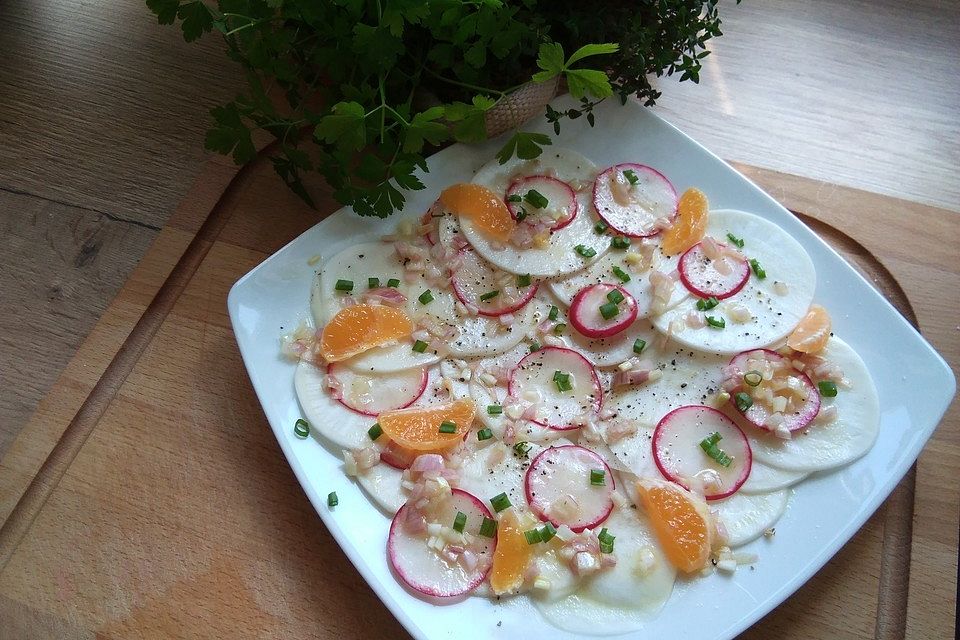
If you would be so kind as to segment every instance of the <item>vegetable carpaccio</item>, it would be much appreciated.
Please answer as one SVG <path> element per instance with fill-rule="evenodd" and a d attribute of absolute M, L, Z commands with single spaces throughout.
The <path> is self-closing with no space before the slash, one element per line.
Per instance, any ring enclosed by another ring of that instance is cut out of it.
<path fill-rule="evenodd" d="M 796 485 L 811 474 L 847 465 L 867 452 L 876 438 L 880 415 L 875 388 L 862 359 L 832 331 L 827 310 L 810 315 L 817 273 L 803 248 L 779 227 L 747 211 L 708 210 L 705 236 L 671 233 L 671 256 L 659 247 L 661 232 L 683 222 L 683 196 L 658 169 L 633 161 L 602 168 L 573 150 L 553 149 L 534 160 L 490 161 L 467 187 L 452 184 L 428 211 L 399 223 L 393 234 L 339 252 L 319 268 L 309 301 L 314 323 L 283 337 L 282 353 L 299 362 L 295 386 L 315 444 L 330 447 L 386 515 L 387 557 L 394 574 L 414 595 L 435 602 L 467 597 L 530 598 L 549 622 L 569 630 L 613 634 L 639 629 L 668 601 L 677 575 L 704 580 L 791 550 L 778 547 L 774 529 Z M 797 352 L 786 346 L 793 332 L 831 336 L 818 351 Z M 370 308 L 386 305 L 398 313 L 373 313 Z"/>

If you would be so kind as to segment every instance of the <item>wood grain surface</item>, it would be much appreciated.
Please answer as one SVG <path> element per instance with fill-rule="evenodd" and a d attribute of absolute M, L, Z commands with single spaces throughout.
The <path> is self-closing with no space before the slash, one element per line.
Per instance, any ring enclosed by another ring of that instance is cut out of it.
<path fill-rule="evenodd" d="M 214 206 L 232 171 L 211 163 L 0 464 L 0 620 L 9 621 L 0 635 L 13 638 L 306 637 L 329 638 L 404 637 L 402 630 L 350 566 L 310 507 L 274 440 L 247 379 L 229 327 L 225 297 L 234 280 L 315 221 L 262 166 L 237 183 L 218 206 Z M 960 417 L 954 405 L 922 455 L 917 468 L 915 501 L 888 502 L 815 578 L 743 636 L 750 638 L 950 638 L 955 600 L 960 487 L 954 482 L 960 466 Z M 880 285 L 900 302 L 954 367 L 960 362 L 960 341 L 952 320 L 957 301 L 942 293 L 960 285 L 960 268 L 947 238 L 957 237 L 960 219 L 949 212 L 741 165 L 750 176 L 788 206 L 804 213 Z M 912 506 L 914 513 L 911 544 L 897 541 Z M 869 209 L 883 225 L 863 225 L 862 211 Z M 277 213 L 268 226 L 261 210 L 269 202 Z M 902 579 L 882 581 L 891 561 Z M 926 224 L 913 229 L 906 215 L 922 216 Z"/>
<path fill-rule="evenodd" d="M 2 455 L 145 251 L 202 167 L 201 142 L 210 107 L 230 97 L 240 85 L 237 70 L 223 57 L 216 37 L 186 45 L 176 29 L 158 26 L 141 0 L 5 0 L 0 5 L 0 239 L 0 362 L 9 363 L 0 375 L 0 451 Z M 725 37 L 713 41 L 699 85 L 660 80 L 664 95 L 656 110 L 723 157 L 955 209 L 960 208 L 960 183 L 954 175 L 960 156 L 960 76 L 952 69 L 960 51 L 960 3 L 953 1 L 779 0 L 722 4 Z"/>

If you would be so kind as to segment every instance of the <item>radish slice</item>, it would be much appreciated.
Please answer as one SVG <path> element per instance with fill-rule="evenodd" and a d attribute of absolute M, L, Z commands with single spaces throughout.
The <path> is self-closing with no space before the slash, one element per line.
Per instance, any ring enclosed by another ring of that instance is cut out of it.
<path fill-rule="evenodd" d="M 327 375 L 332 377 L 336 382 L 342 395 L 335 398 L 347 408 L 363 415 L 376 416 L 383 411 L 406 408 L 418 400 L 426 388 L 428 380 L 427 368 L 416 368 L 404 370 L 391 375 L 361 374 L 339 363 L 330 363 L 327 368 Z"/>
<path fill-rule="evenodd" d="M 460 252 L 461 264 L 450 276 L 455 296 L 466 306 L 475 307 L 480 315 L 489 316 L 499 316 L 516 311 L 528 303 L 537 292 L 538 282 L 518 288 L 518 276 L 497 269 L 478 256 L 476 252 L 470 249 L 465 249 Z M 495 296 L 486 300 L 480 299 L 493 291 L 497 292 Z"/>
<path fill-rule="evenodd" d="M 747 438 L 735 423 L 722 413 L 710 407 L 697 405 L 690 405 L 673 410 L 661 419 L 654 432 L 652 444 L 657 467 L 666 478 L 688 489 L 702 493 L 707 500 L 724 499 L 736 492 L 749 476 L 752 464 L 752 454 Z M 700 443 L 713 433 L 719 433 L 720 439 L 715 445 L 733 460 L 728 466 L 724 466 L 712 458 L 701 448 Z"/>
<path fill-rule="evenodd" d="M 578 429 L 577 418 L 594 415 L 600 411 L 603 398 L 601 384 L 594 368 L 581 354 L 570 349 L 555 347 L 546 347 L 525 356 L 511 372 L 508 385 L 510 397 L 524 398 L 530 395 L 539 395 L 542 412 L 530 421 L 558 430 Z M 560 391 L 560 382 L 555 379 L 557 373 L 569 375 L 570 390 Z"/>
<path fill-rule="evenodd" d="M 746 259 L 741 255 L 731 251 L 721 243 L 715 243 L 722 253 L 716 260 L 708 257 L 701 241 L 682 254 L 679 264 L 680 280 L 689 291 L 702 298 L 716 297 L 719 301 L 733 296 L 743 288 L 750 276 L 750 268 Z M 725 267 L 717 269 L 717 261 L 725 263 Z"/>
<path fill-rule="evenodd" d="M 631 325 L 638 315 L 637 303 L 631 294 L 622 287 L 610 284 L 597 284 L 582 289 L 574 298 L 570 307 L 570 321 L 581 334 L 593 338 L 604 338 L 618 334 Z M 617 313 L 608 319 L 602 316 L 601 307 L 609 304 L 615 304 Z M 619 292 L 623 299 L 617 304 L 610 299 L 614 291 Z"/>
<path fill-rule="evenodd" d="M 622 234 L 634 237 L 645 237 L 657 234 L 661 230 L 657 224 L 658 219 L 674 219 L 677 209 L 678 197 L 674 187 L 666 177 L 651 167 L 632 163 L 625 163 L 608 168 L 597 177 L 593 191 L 594 205 L 600 217 L 611 227 Z M 628 170 L 633 172 L 638 181 L 633 185 L 623 173 Z"/>
<path fill-rule="evenodd" d="M 527 502 L 535 514 L 542 520 L 548 520 L 558 527 L 564 523 L 577 533 L 589 528 L 593 528 L 605 521 L 613 508 L 614 477 L 610 468 L 602 457 L 593 451 L 577 445 L 565 445 L 546 449 L 532 461 L 526 473 L 524 485 Z M 603 472 L 603 484 L 591 484 L 591 472 Z"/>
<path fill-rule="evenodd" d="M 523 177 L 513 182 L 507 190 L 505 200 L 512 217 L 516 220 L 521 209 L 525 211 L 529 217 L 524 219 L 532 223 L 542 220 L 555 222 L 549 229 L 557 230 L 568 225 L 578 215 L 578 204 L 574 190 L 566 183 L 558 179 L 542 175 Z M 546 198 L 548 203 L 545 208 L 538 208 L 527 202 L 511 202 L 511 197 L 523 199 L 532 189 Z"/>
<path fill-rule="evenodd" d="M 416 508 L 408 502 L 394 516 L 390 529 L 387 544 L 388 557 L 392 568 L 403 581 L 414 590 L 426 595 L 436 597 L 453 597 L 467 593 L 477 587 L 485 578 L 490 569 L 496 544 L 495 539 L 480 536 L 479 531 L 483 518 L 492 518 L 491 514 L 478 498 L 462 490 L 453 489 L 451 495 L 433 508 L 429 514 L 417 512 Z M 444 552 L 427 545 L 431 538 L 420 516 L 426 518 L 426 524 L 436 523 L 450 529 L 459 511 L 467 516 L 464 532 L 473 539 L 468 543 L 460 545 L 447 544 L 443 548 L 449 551 L 453 545 L 464 547 L 472 553 L 476 562 L 474 567 L 468 569 L 463 557 L 452 561 L 444 556 Z"/>
<path fill-rule="evenodd" d="M 773 351 L 766 349 L 757 349 L 737 354 L 725 370 L 725 386 L 732 396 L 737 393 L 750 393 L 754 402 L 744 412 L 737 408 L 748 422 L 766 431 L 773 431 L 784 428 L 791 432 L 803 429 L 812 422 L 819 412 L 821 401 L 819 393 L 807 375 L 794 368 L 788 359 Z M 772 372 L 772 379 L 768 380 L 766 375 L 756 388 L 748 386 L 743 379 L 744 374 L 755 370 Z M 779 412 L 763 398 L 768 389 L 772 391 L 774 403 L 780 398 L 792 401 L 793 405 Z M 773 389 L 781 384 L 785 387 L 779 391 Z"/>

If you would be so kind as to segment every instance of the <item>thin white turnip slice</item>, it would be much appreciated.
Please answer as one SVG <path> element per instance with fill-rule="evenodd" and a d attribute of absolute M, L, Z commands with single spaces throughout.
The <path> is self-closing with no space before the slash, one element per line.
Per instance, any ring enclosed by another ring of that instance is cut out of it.
<path fill-rule="evenodd" d="M 510 397 L 517 398 L 539 397 L 539 410 L 530 418 L 532 422 L 558 430 L 574 429 L 579 427 L 578 419 L 591 417 L 599 413 L 603 399 L 601 384 L 594 368 L 581 354 L 570 349 L 555 347 L 544 347 L 524 357 L 511 372 L 508 385 Z"/>
<path fill-rule="evenodd" d="M 550 229 L 555 231 L 568 225 L 577 216 L 579 207 L 574 189 L 568 184 L 553 177 L 541 175 L 523 177 L 516 180 L 508 187 L 505 197 L 505 201 L 512 216 L 516 221 L 522 214 L 522 220 L 528 222 L 551 222 Z M 541 208 L 536 200 L 537 193 L 547 201 Z M 530 194 L 534 190 L 536 194 Z"/>
<path fill-rule="evenodd" d="M 630 293 L 622 287 L 611 284 L 597 284 L 582 289 L 574 298 L 570 307 L 570 323 L 583 335 L 592 338 L 607 338 L 622 332 L 636 320 L 638 314 L 636 301 Z"/>
<path fill-rule="evenodd" d="M 391 566 L 401 580 L 414 590 L 428 596 L 447 598 L 466 594 L 483 582 L 492 564 L 496 540 L 478 534 L 484 517 L 492 519 L 490 512 L 478 498 L 462 490 L 454 489 L 449 497 L 430 509 L 429 513 L 420 512 L 409 502 L 398 511 L 391 524 L 387 544 L 388 558 Z M 454 538 L 461 537 L 450 534 L 458 513 L 466 515 L 464 533 L 470 536 L 469 540 L 444 541 L 444 534 Z M 429 524 L 439 524 L 445 531 L 438 536 L 430 536 Z M 432 539 L 435 546 L 429 546 Z"/>
<path fill-rule="evenodd" d="M 734 398 L 733 404 L 748 422 L 765 431 L 784 429 L 791 432 L 799 431 L 811 423 L 819 412 L 821 401 L 819 392 L 806 374 L 794 368 L 787 358 L 769 349 L 754 349 L 736 355 L 724 371 L 725 377 L 724 386 Z M 747 385 L 746 378 L 756 379 L 761 378 L 756 386 Z M 738 394 L 746 394 L 750 397 L 749 406 L 741 398 Z M 777 403 L 783 404 L 785 409 L 773 405 Z M 772 400 L 763 398 L 772 393 Z"/>
<path fill-rule="evenodd" d="M 529 302 L 537 292 L 538 283 L 531 280 L 528 275 L 522 284 L 521 277 L 495 268 L 469 248 L 465 248 L 460 253 L 460 266 L 451 273 L 451 281 L 455 296 L 469 308 L 474 308 L 479 315 L 495 317 L 517 311 Z"/>
<path fill-rule="evenodd" d="M 724 414 L 713 408 L 700 405 L 689 405 L 675 409 L 662 418 L 654 431 L 652 446 L 657 467 L 666 478 L 688 489 L 701 493 L 709 500 L 722 499 L 735 493 L 745 482 L 751 471 L 752 457 L 749 442 L 737 425 Z M 717 458 L 710 456 L 702 445 L 708 439 Z"/>
<path fill-rule="evenodd" d="M 750 276 L 750 267 L 745 257 L 724 244 L 708 239 L 694 245 L 682 255 L 678 266 L 681 282 L 693 294 L 704 299 L 712 297 L 722 300 L 733 296 L 743 288 Z"/>
<path fill-rule="evenodd" d="M 366 416 L 375 416 L 384 411 L 405 408 L 417 401 L 426 389 L 429 375 L 426 368 L 411 368 L 388 375 L 358 373 L 340 363 L 330 363 L 327 368 L 328 384 L 332 396 L 350 410 Z"/>
<path fill-rule="evenodd" d="M 565 524 L 576 533 L 600 525 L 609 515 L 613 507 L 613 493 L 615 489 L 615 482 L 611 469 L 600 455 L 584 447 L 576 445 L 562 445 L 548 448 L 535 457 L 527 470 L 524 483 L 525 494 L 530 508 L 542 520 L 548 520 L 558 527 Z"/>
<path fill-rule="evenodd" d="M 596 179 L 593 192 L 594 205 L 600 217 L 612 228 L 622 234 L 633 237 L 647 237 L 661 232 L 658 220 L 672 221 L 677 211 L 678 197 L 674 187 L 666 177 L 651 167 L 633 163 L 623 163 L 606 169 Z"/>
<path fill-rule="evenodd" d="M 608 367 L 620 364 L 625 361 L 638 355 L 634 347 L 639 348 L 637 340 L 641 340 L 648 345 L 652 345 L 656 336 L 651 323 L 648 319 L 638 317 L 629 327 L 613 336 L 602 338 L 593 338 L 585 336 L 572 327 L 562 333 L 561 338 L 572 348 L 580 353 L 597 367 Z"/>
<path fill-rule="evenodd" d="M 750 475 L 739 491 L 746 494 L 763 494 L 781 490 L 792 486 L 809 476 L 808 472 L 783 470 L 763 463 L 755 458 L 752 462 Z"/>
<path fill-rule="evenodd" d="M 710 503 L 710 508 L 716 515 L 719 527 L 723 531 L 726 545 L 730 547 L 741 546 L 757 538 L 776 523 L 785 511 L 792 492 L 789 488 L 775 492 L 758 495 L 751 495 L 739 492 L 725 499 Z"/>

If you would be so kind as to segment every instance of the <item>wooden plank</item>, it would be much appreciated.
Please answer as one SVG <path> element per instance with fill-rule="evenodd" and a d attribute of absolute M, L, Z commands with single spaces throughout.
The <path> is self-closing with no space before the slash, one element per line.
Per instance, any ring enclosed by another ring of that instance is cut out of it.
<path fill-rule="evenodd" d="M 205 258 L 184 258 L 182 247 L 191 234 L 175 227 L 165 230 L 151 255 L 154 270 L 124 289 L 85 344 L 80 358 L 94 357 L 94 367 L 117 380 L 89 396 L 104 409 L 69 457 L 51 456 L 60 475 L 39 472 L 45 483 L 28 508 L 14 511 L 0 532 L 0 555 L 10 560 L 0 574 L 0 618 L 7 607 L 21 619 L 38 620 L 35 638 L 57 623 L 78 634 L 95 632 L 114 637 L 137 637 L 150 632 L 176 636 L 229 627 L 246 635 L 402 636 L 401 630 L 352 569 L 320 525 L 285 463 L 252 393 L 227 324 L 224 301 L 231 282 L 265 256 L 284 239 L 311 224 L 311 212 L 280 206 L 271 225 L 260 224 L 263 199 L 281 192 L 275 178 L 261 166 L 230 195 L 224 231 L 194 246 Z M 876 637 L 886 533 L 882 511 L 805 587 L 751 631 L 746 637 L 821 638 Z M 805 202 L 816 217 L 844 229 L 850 227 L 905 284 L 911 298 L 927 272 L 914 270 L 925 262 L 954 278 L 958 265 L 941 261 L 942 238 L 960 229 L 960 220 L 950 213 L 929 208 L 922 211 L 929 226 L 907 239 L 881 233 L 898 225 L 901 203 L 769 172 L 749 170 L 790 206 Z M 960 462 L 951 456 L 960 421 L 951 413 L 923 455 L 918 476 L 917 521 L 910 586 L 920 603 L 907 611 L 911 637 L 948 637 L 951 602 L 942 593 L 956 588 L 946 573 L 955 566 L 958 486 L 953 481 Z M 83 378 L 84 362 L 77 358 L 75 380 L 65 376 L 48 397 L 46 419 L 33 420 L 0 466 L 0 494 L 10 506 L 9 492 L 23 487 L 72 417 L 98 376 Z M 960 343 L 944 321 L 953 312 L 949 300 L 923 295 L 913 303 L 921 325 L 954 364 L 960 360 Z M 155 286 L 159 271 L 178 273 L 175 263 L 187 264 L 183 292 L 174 296 Z M 858 212 L 866 207 L 893 227 L 859 225 Z M 130 353 L 132 339 L 142 349 L 136 358 L 121 354 L 121 365 L 109 365 L 111 353 Z M 200 207 L 173 217 L 190 227 Z M 144 342 L 138 325 L 151 322 L 153 338 Z M 932 598 L 924 589 L 939 579 L 940 595 Z M 859 261 L 871 251 L 846 248 Z M 116 334 L 139 335 L 118 346 Z M 819 200 L 831 192 L 840 204 Z M 116 377 L 110 366 L 130 367 Z M 14 527 L 26 535 L 11 542 Z M 943 446 L 948 456 L 930 459 Z M 152 304 L 141 320 L 137 312 Z"/>

